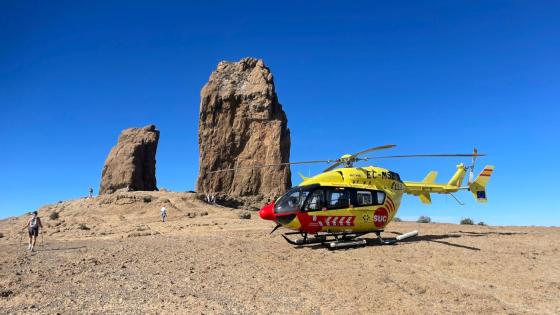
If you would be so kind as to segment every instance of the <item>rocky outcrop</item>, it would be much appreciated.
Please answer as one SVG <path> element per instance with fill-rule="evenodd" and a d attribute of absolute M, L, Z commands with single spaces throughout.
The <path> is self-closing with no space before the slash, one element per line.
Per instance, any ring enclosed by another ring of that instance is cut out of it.
<path fill-rule="evenodd" d="M 233 196 L 259 196 L 266 198 L 281 194 L 291 186 L 291 175 L 289 166 L 259 168 L 247 168 L 234 171 L 215 173 L 207 172 L 224 169 L 250 167 L 257 165 L 282 163 L 289 161 L 290 147 L 290 132 L 287 126 L 287 118 L 277 98 L 272 74 L 262 61 L 252 58 L 245 58 L 237 62 L 220 62 L 201 92 L 199 131 L 200 169 L 197 184 L 197 191 L 201 193 L 223 193 Z"/>
<path fill-rule="evenodd" d="M 143 128 L 132 128 L 122 131 L 117 144 L 109 153 L 102 171 L 102 177 L 99 192 L 101 194 L 109 194 L 123 188 L 132 191 L 150 191 L 157 190 L 156 181 L 156 154 L 159 137 L 159 132 L 154 125 L 149 125 Z"/>

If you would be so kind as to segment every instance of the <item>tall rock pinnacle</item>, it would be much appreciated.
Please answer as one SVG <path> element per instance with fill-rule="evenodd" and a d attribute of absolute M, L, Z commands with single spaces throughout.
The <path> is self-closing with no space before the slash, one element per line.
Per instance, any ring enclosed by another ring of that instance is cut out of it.
<path fill-rule="evenodd" d="M 109 194 L 114 192 L 119 189 L 126 188 L 136 191 L 150 191 L 157 190 L 156 183 L 156 154 L 159 137 L 159 132 L 154 125 L 149 125 L 143 128 L 132 128 L 122 131 L 118 141 L 117 145 L 112 148 L 106 160 L 102 173 L 102 178 L 99 190 L 99 194 Z"/>
<path fill-rule="evenodd" d="M 225 193 L 232 196 L 254 196 L 271 197 L 282 193 L 291 187 L 291 175 L 289 166 L 258 168 L 208 174 L 207 172 L 216 170 L 288 162 L 290 151 L 290 132 L 287 126 L 287 118 L 277 98 L 272 74 L 262 61 L 252 58 L 245 58 L 237 62 L 220 62 L 201 92 L 199 131 L 200 170 L 196 190 L 203 193 Z"/>

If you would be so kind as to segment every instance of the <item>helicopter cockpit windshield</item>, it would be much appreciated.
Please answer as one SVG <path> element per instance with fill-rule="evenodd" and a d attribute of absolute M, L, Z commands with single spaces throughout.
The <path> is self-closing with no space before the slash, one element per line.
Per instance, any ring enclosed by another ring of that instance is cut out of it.
<path fill-rule="evenodd" d="M 295 187 L 289 191 L 279 199 L 273 211 L 277 214 L 281 214 L 298 212 L 302 207 L 305 200 L 308 195 L 316 186 L 305 186 L 301 187 Z"/>

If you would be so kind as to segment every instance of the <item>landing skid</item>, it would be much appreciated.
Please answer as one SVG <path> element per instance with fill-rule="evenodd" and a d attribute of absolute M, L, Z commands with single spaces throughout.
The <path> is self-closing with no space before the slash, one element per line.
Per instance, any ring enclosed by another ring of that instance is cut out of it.
<path fill-rule="evenodd" d="M 322 244 L 331 249 L 338 249 L 343 248 L 364 246 L 368 244 L 366 239 L 356 239 L 368 233 L 333 233 L 317 234 L 309 238 L 307 233 L 299 232 L 290 232 L 281 235 L 290 244 L 298 246 L 314 244 Z M 381 245 L 392 245 L 400 241 L 410 237 L 416 236 L 419 232 L 414 231 L 404 234 L 398 236 L 394 239 L 386 240 L 381 237 L 381 230 L 373 232 L 376 234 L 378 240 Z M 294 240 L 287 237 L 291 235 L 301 235 L 301 237 Z"/>
<path fill-rule="evenodd" d="M 290 232 L 282 234 L 282 237 L 289 243 L 293 245 L 325 244 L 335 242 L 345 242 L 353 240 L 357 237 L 367 234 L 365 233 L 333 233 L 317 234 L 309 237 L 307 233 L 299 232 Z M 291 235 L 301 235 L 301 237 L 294 240 L 287 237 Z"/>

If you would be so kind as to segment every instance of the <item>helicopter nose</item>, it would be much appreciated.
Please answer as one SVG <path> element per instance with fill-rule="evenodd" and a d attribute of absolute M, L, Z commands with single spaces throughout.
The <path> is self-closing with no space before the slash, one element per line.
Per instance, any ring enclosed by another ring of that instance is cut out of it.
<path fill-rule="evenodd" d="M 265 220 L 270 220 L 274 221 L 275 220 L 274 207 L 274 203 L 272 203 L 265 205 L 261 210 L 260 208 L 259 215 L 260 217 Z"/>

